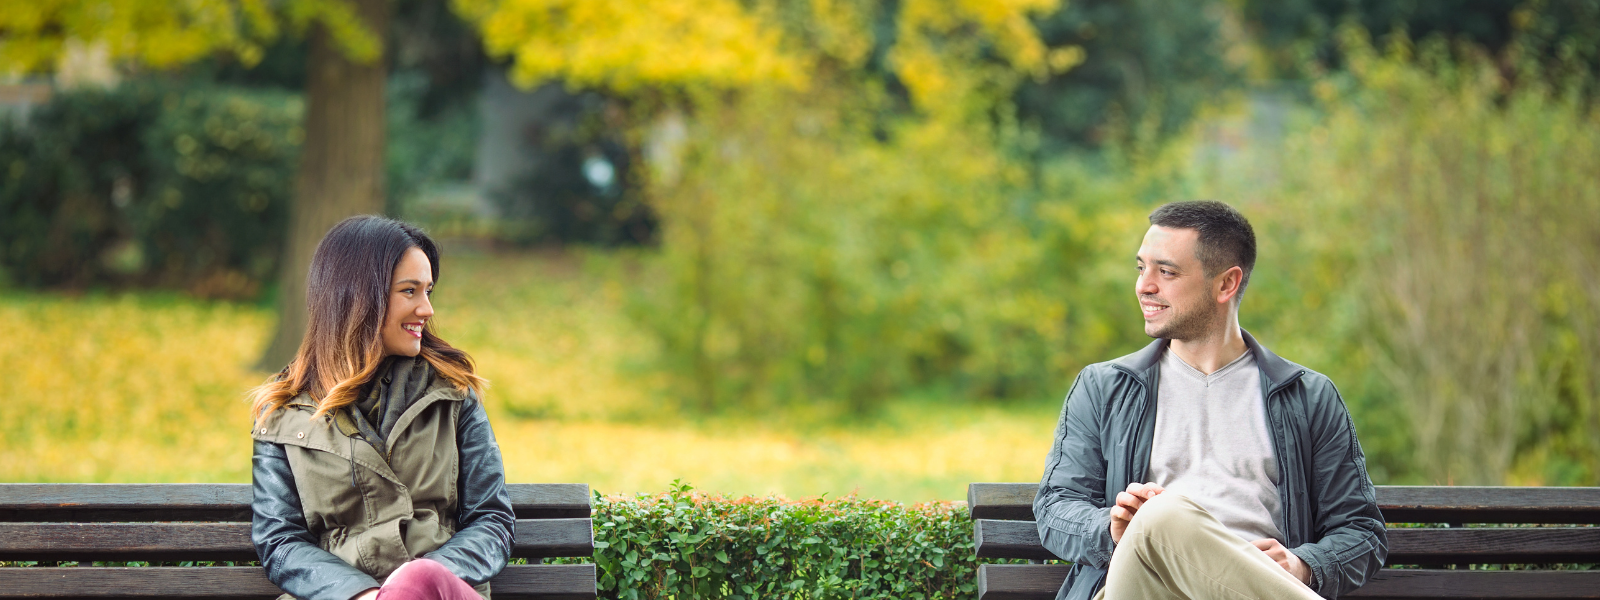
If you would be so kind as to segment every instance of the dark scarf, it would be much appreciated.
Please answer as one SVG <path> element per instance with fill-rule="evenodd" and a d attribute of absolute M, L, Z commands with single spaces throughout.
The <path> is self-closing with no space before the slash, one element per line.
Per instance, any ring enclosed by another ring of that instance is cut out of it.
<path fill-rule="evenodd" d="M 419 357 L 390 356 L 386 358 L 377 371 L 378 376 L 366 385 L 366 393 L 355 403 L 340 410 L 336 417 L 341 432 L 348 436 L 365 440 L 387 461 L 389 457 L 385 442 L 399 418 L 411 404 L 420 398 L 434 381 L 430 363 Z"/>

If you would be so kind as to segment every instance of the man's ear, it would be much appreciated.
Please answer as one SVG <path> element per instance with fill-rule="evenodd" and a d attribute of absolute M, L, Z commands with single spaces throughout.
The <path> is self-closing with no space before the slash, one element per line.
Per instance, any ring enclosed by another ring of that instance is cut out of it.
<path fill-rule="evenodd" d="M 1242 267 L 1234 266 L 1222 273 L 1214 284 L 1215 297 L 1219 304 L 1229 303 L 1237 298 L 1241 290 L 1243 278 Z"/>

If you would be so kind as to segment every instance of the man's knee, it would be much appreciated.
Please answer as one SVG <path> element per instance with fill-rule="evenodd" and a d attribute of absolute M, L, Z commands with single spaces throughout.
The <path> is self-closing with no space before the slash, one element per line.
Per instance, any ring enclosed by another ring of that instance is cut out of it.
<path fill-rule="evenodd" d="M 1145 502 L 1136 512 L 1129 525 L 1129 532 L 1136 528 L 1143 534 L 1173 531 L 1193 525 L 1195 513 L 1203 510 L 1197 503 L 1182 494 L 1171 492 L 1164 492 Z"/>

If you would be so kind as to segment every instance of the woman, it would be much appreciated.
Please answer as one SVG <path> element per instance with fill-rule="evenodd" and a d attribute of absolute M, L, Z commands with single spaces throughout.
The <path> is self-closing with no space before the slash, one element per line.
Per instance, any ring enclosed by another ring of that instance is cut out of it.
<path fill-rule="evenodd" d="M 486 382 L 475 374 L 471 359 L 433 334 L 430 294 L 439 273 L 439 253 L 433 241 L 413 226 L 385 218 L 364 216 L 347 219 L 331 229 L 315 250 L 308 278 L 309 326 L 296 356 L 279 376 L 253 391 L 253 541 L 270 580 L 293 597 L 308 600 L 489 598 L 488 580 L 503 570 L 511 550 L 514 520 L 498 447 L 478 396 Z"/>

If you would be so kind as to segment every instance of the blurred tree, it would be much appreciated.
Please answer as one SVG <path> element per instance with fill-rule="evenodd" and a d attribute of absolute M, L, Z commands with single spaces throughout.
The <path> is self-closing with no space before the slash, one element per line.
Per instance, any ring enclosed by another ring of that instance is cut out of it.
<path fill-rule="evenodd" d="M 1177 132 L 1199 107 L 1242 82 L 1237 68 L 1225 58 L 1226 50 L 1221 28 L 1225 7 L 1218 1 L 1152 0 L 1077 0 L 1037 21 L 1041 40 L 1051 47 L 1082 47 L 1081 64 L 1065 72 L 1026 82 L 1017 90 L 1016 100 L 1021 118 L 1036 123 L 1045 139 L 1042 149 L 1047 152 L 1076 147 L 1095 147 L 1108 140 L 1120 119 L 1124 124 L 1151 123 L 1161 137 Z"/>
<path fill-rule="evenodd" d="M 999 298 L 973 290 L 1014 289 L 994 282 L 1031 277 L 1035 256 L 1016 207 L 1024 175 L 1006 157 L 1018 137 L 1009 101 L 1018 82 L 1072 66 L 1081 48 L 1051 48 L 1039 40 L 1031 19 L 1056 8 L 1053 2 L 1026 0 L 980 4 L 947 0 L 755 2 L 744 12 L 687 10 L 664 0 L 647 4 L 662 23 L 637 31 L 669 38 L 684 23 L 703 18 L 753 32 L 738 39 L 766 40 L 753 59 L 729 62 L 721 51 L 703 51 L 666 60 L 626 58 L 650 49 L 650 40 L 619 38 L 616 43 L 533 48 L 498 42 L 497 34 L 550 25 L 561 35 L 609 35 L 611 2 L 483 2 L 482 20 L 490 54 L 531 52 L 545 62 L 518 62 L 511 73 L 525 85 L 553 78 L 630 100 L 649 122 L 643 145 L 651 167 L 642 184 L 661 219 L 661 251 L 650 255 L 659 276 L 640 282 L 635 315 L 661 343 L 662 365 L 678 378 L 684 398 L 703 411 L 794 402 L 866 412 L 892 391 L 938 384 L 988 397 L 1015 397 L 1039 384 L 1030 365 L 1046 364 L 1033 350 L 1052 345 L 1060 316 L 1041 290 Z M 704 76 L 645 86 L 638 82 L 649 70 L 681 68 L 675 61 L 705 62 Z M 617 61 L 610 70 L 586 71 L 582 61 Z"/>
<path fill-rule="evenodd" d="M 1521 43 L 1522 50 L 1542 59 L 1543 67 L 1557 73 L 1579 68 L 1591 75 L 1600 73 L 1600 3 L 1591 1 L 1501 0 L 1457 0 L 1450 2 L 1396 2 L 1385 0 L 1235 0 L 1248 24 L 1267 49 L 1275 70 L 1286 75 L 1297 73 L 1309 63 L 1338 66 L 1344 63 L 1334 30 L 1345 21 L 1377 34 L 1402 33 L 1414 41 L 1437 35 L 1478 45 L 1497 55 L 1514 43 Z"/>
<path fill-rule="evenodd" d="M 377 32 L 387 31 L 396 4 L 390 0 L 222 0 L 174 3 L 154 0 L 40 0 L 0 11 L 0 66 L 23 72 L 50 70 L 71 48 L 103 48 L 112 59 L 166 69 L 221 54 L 255 65 L 284 29 L 307 36 L 305 138 L 279 283 L 280 323 L 260 366 L 273 370 L 290 359 L 304 331 L 304 281 L 309 258 L 322 234 L 338 220 L 353 214 L 381 212 L 384 207 L 385 53 Z M 825 56 L 858 66 L 871 48 L 870 16 L 889 9 L 877 2 L 743 3 L 732 0 L 585 0 L 453 0 L 453 7 L 483 32 L 485 47 L 495 56 L 511 58 L 513 79 L 525 87 L 558 77 L 578 87 L 601 87 L 626 92 L 661 86 L 713 91 L 770 83 L 801 87 L 807 84 L 805 57 Z M 1043 65 L 1043 48 L 1033 36 L 1026 15 L 1054 5 L 1054 0 L 1015 0 L 979 5 L 951 0 L 913 0 L 897 4 L 899 43 L 889 60 L 923 109 L 936 109 L 956 86 L 976 90 L 986 81 L 958 81 L 938 58 L 953 53 L 991 52 L 1019 64 Z M 806 14 L 816 48 L 798 46 L 784 36 L 783 15 Z M 960 41 L 973 24 L 993 33 L 980 48 Z"/>
<path fill-rule="evenodd" d="M 0 63 L 22 71 L 49 69 L 70 47 L 105 47 L 113 59 L 130 60 L 157 68 L 173 67 L 221 53 L 232 54 L 248 65 L 260 61 L 263 45 L 278 37 L 285 20 L 292 31 L 308 33 L 309 39 L 304 142 L 290 212 L 288 238 L 280 271 L 280 324 L 259 366 L 272 371 L 287 362 L 298 346 L 305 327 L 304 283 L 311 254 L 324 232 L 344 216 L 383 211 L 385 122 L 383 96 L 386 73 L 382 60 L 382 44 L 372 32 L 387 30 L 391 7 L 388 0 L 291 0 L 281 3 L 252 0 L 171 3 L 158 0 L 118 0 L 110 3 L 85 0 L 45 0 L 11 7 L 0 13 L 0 30 L 6 34 L 0 48 Z"/>

